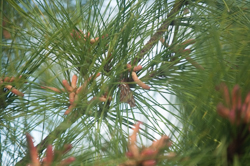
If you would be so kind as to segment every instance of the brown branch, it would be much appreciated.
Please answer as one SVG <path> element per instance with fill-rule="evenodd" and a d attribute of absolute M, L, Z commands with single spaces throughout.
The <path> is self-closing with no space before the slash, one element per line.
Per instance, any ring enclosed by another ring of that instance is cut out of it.
<path fill-rule="evenodd" d="M 185 3 L 185 0 L 176 0 L 175 5 L 174 3 L 173 8 L 167 16 L 167 19 L 165 20 L 161 26 L 156 32 L 150 39 L 143 48 L 142 48 L 133 61 L 133 64 L 136 64 L 141 61 L 141 60 L 144 56 L 159 40 L 167 29 L 169 25 L 173 22 L 173 18 L 178 12 Z M 132 63 L 131 61 L 130 64 Z"/>

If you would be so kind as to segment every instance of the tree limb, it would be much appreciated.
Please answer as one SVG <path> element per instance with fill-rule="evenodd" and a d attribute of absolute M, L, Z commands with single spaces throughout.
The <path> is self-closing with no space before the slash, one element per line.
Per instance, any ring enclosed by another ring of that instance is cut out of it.
<path fill-rule="evenodd" d="M 135 64 L 139 63 L 144 56 L 159 40 L 162 36 L 163 34 L 167 29 L 169 25 L 173 22 L 173 18 L 178 12 L 185 3 L 186 3 L 185 0 L 176 0 L 175 5 L 174 3 L 173 8 L 167 16 L 167 19 L 165 20 L 161 26 L 156 32 L 150 39 L 143 48 L 142 48 L 133 61 L 133 64 Z M 132 63 L 131 61 L 130 64 Z"/>

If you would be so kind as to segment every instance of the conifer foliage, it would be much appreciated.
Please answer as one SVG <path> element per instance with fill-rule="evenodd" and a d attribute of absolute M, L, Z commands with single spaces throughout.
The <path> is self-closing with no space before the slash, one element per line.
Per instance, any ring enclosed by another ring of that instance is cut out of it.
<path fill-rule="evenodd" d="M 250 58 L 250 0 L 244 0 L 133 0 L 15 0 L 0 0 L 1 8 L 0 79 L 0 165 L 35 166 L 92 165 L 147 166 L 166 165 L 173 166 L 200 165 L 204 166 L 219 165 L 231 166 L 250 165 L 250 74 L 249 70 Z"/>

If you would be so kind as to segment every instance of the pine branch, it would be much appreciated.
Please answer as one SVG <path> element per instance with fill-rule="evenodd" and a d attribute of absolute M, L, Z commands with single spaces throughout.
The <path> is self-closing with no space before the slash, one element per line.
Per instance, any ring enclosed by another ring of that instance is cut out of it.
<path fill-rule="evenodd" d="M 158 41 L 162 36 L 165 31 L 167 30 L 168 26 L 172 24 L 173 20 L 172 20 L 175 15 L 176 17 L 176 15 L 181 8 L 182 6 L 186 4 L 185 0 L 177 0 L 173 6 L 173 8 L 167 16 L 167 18 L 163 23 L 159 29 L 157 31 L 151 38 L 140 52 L 136 55 L 139 55 L 134 59 L 133 64 L 140 62 L 140 61 L 144 56 Z M 37 149 L 39 154 L 41 154 L 46 148 L 49 144 L 49 143 L 54 141 L 56 138 L 56 136 L 66 132 L 67 129 L 71 127 L 71 125 L 79 119 L 82 115 L 78 115 L 80 114 L 76 111 L 73 112 L 65 118 L 65 120 L 57 127 L 45 138 L 36 146 Z M 29 157 L 30 156 L 26 155 L 16 164 L 17 166 L 22 165 L 23 165 L 28 161 Z M 64 127 L 67 126 L 66 128 Z"/>
<path fill-rule="evenodd" d="M 161 26 L 156 32 L 150 39 L 137 55 L 138 56 L 134 59 L 133 64 L 136 64 L 140 62 L 143 58 L 145 54 L 147 54 L 150 49 L 157 43 L 169 26 L 170 25 L 172 24 L 173 20 L 172 20 L 174 16 L 176 16 L 178 12 L 181 8 L 182 6 L 186 4 L 185 0 L 177 0 L 173 6 L 173 8 L 167 16 L 167 19 L 165 20 Z M 131 61 L 130 64 L 132 63 Z"/>

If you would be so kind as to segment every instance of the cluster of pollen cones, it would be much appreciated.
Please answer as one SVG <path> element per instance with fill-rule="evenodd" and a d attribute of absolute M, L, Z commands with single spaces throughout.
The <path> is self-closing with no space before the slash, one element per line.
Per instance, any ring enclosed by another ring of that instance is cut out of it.
<path fill-rule="evenodd" d="M 232 91 L 231 99 L 230 96 L 229 91 L 227 86 L 225 84 L 221 84 L 220 88 L 222 91 L 224 97 L 225 105 L 221 103 L 220 102 L 217 106 L 217 110 L 218 114 L 224 118 L 227 118 L 230 122 L 230 123 L 235 125 L 239 125 L 243 124 L 248 125 L 250 121 L 250 91 L 247 95 L 245 99 L 246 100 L 242 102 L 241 92 L 240 89 L 239 85 L 235 85 Z M 248 129 L 250 130 L 250 126 Z"/>
<path fill-rule="evenodd" d="M 130 135 L 130 140 L 128 146 L 129 151 L 126 154 L 128 160 L 118 166 L 155 166 L 157 163 L 160 156 L 164 155 L 163 152 L 164 154 L 163 150 L 168 148 L 171 146 L 172 142 L 171 142 L 169 137 L 167 136 L 163 136 L 158 140 L 154 141 L 151 146 L 145 148 L 139 149 L 137 145 L 136 144 L 136 138 L 137 134 L 139 131 L 141 122 L 138 122 L 135 126 L 135 127 L 131 136 Z M 169 159 L 174 157 L 177 155 L 173 152 L 170 152 L 164 157 Z"/>
<path fill-rule="evenodd" d="M 71 83 L 71 85 L 69 84 L 67 80 L 63 80 L 62 83 L 64 87 L 63 89 L 59 89 L 52 87 L 50 87 L 46 86 L 41 88 L 46 88 L 58 93 L 65 92 L 66 90 L 69 95 L 69 99 L 70 105 L 68 109 L 66 110 L 64 114 L 66 115 L 70 113 L 76 106 L 79 99 L 79 95 L 85 91 L 88 83 L 92 78 L 93 77 L 89 77 L 79 88 L 76 86 L 78 77 L 75 75 L 73 75 Z M 95 97 L 89 101 L 92 101 L 98 99 L 100 100 L 98 101 L 104 102 L 111 99 L 112 98 L 108 98 L 108 100 L 106 95 L 104 95 L 100 97 Z M 96 77 L 100 76 L 100 73 L 97 73 L 94 77 L 93 79 L 98 78 Z"/>
<path fill-rule="evenodd" d="M 75 159 L 74 157 L 70 157 L 61 161 L 62 155 L 66 153 L 72 149 L 72 145 L 68 144 L 69 145 L 64 145 L 64 149 L 61 151 L 53 151 L 52 146 L 53 145 L 49 145 L 47 148 L 46 155 L 43 159 L 39 159 L 39 156 L 36 148 L 33 143 L 31 135 L 27 133 L 26 135 L 28 146 L 28 148 L 30 156 L 31 162 L 28 166 L 52 166 L 53 163 L 53 166 L 56 161 L 59 164 L 56 166 L 66 166 L 73 162 Z"/>

